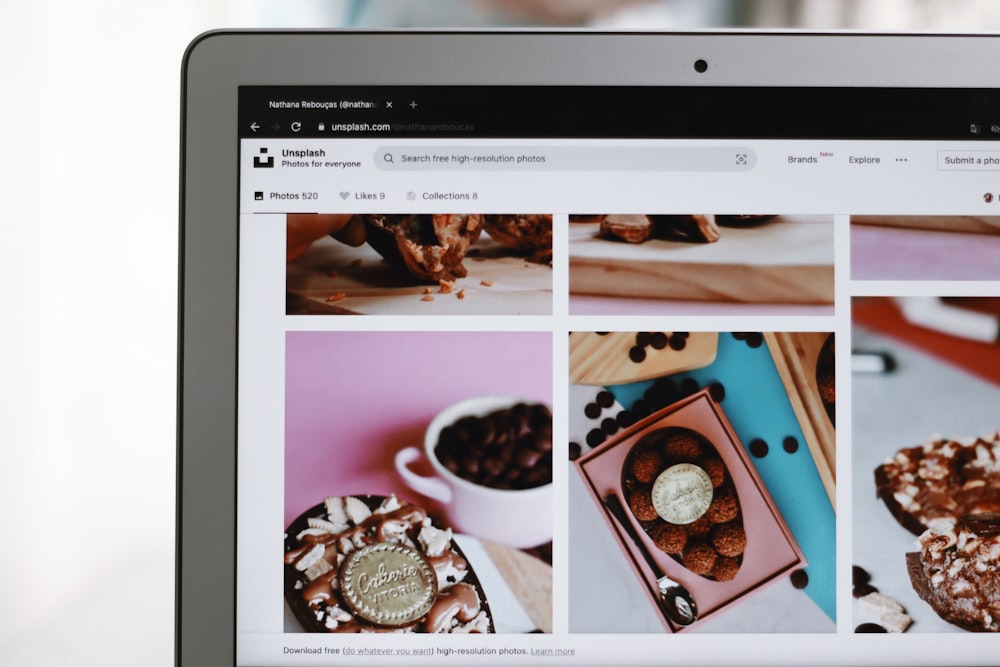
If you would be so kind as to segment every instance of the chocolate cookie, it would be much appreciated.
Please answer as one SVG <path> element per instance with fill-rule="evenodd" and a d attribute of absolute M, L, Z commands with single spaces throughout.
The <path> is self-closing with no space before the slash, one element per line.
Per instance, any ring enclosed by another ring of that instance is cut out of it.
<path fill-rule="evenodd" d="M 284 550 L 285 600 L 306 632 L 360 633 L 365 632 L 492 633 L 494 627 L 488 603 L 477 578 L 448 529 L 435 528 L 424 509 L 398 500 L 393 496 L 330 497 L 299 516 L 286 530 Z"/>
<path fill-rule="evenodd" d="M 641 243 L 651 238 L 653 227 L 652 221 L 646 215 L 609 215 L 602 218 L 600 222 L 600 231 L 603 236 L 624 241 L 628 243 Z"/>

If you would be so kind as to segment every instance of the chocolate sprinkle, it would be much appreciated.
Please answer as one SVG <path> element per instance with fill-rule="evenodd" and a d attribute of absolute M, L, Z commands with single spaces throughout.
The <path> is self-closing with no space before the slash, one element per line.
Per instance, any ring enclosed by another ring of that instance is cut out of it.
<path fill-rule="evenodd" d="M 790 576 L 791 584 L 797 589 L 803 589 L 807 587 L 810 579 L 804 569 L 800 569 L 793 572 Z"/>
<path fill-rule="evenodd" d="M 661 332 L 656 332 L 651 335 L 650 340 L 650 344 L 653 348 L 657 350 L 661 350 L 668 345 L 668 339 L 665 333 Z"/>
<path fill-rule="evenodd" d="M 675 351 L 679 351 L 684 349 L 686 345 L 686 337 L 681 337 L 675 333 L 669 340 L 669 347 Z"/>
<path fill-rule="evenodd" d="M 582 448 L 580 444 L 576 442 L 569 442 L 569 460 L 574 461 L 580 457 L 582 453 Z"/>
<path fill-rule="evenodd" d="M 619 426 L 617 422 L 614 418 L 608 418 L 604 419 L 601 423 L 601 428 L 606 434 L 611 435 L 615 433 L 619 430 Z"/>
<path fill-rule="evenodd" d="M 596 403 L 589 403 L 584 407 L 584 412 L 585 416 L 591 419 L 595 419 L 601 414 L 602 408 Z"/>
<path fill-rule="evenodd" d="M 752 455 L 758 458 L 763 458 L 768 454 L 769 448 L 766 442 L 759 438 L 755 438 L 750 442 L 749 449 Z"/>
<path fill-rule="evenodd" d="M 795 453 L 798 449 L 799 445 L 797 439 L 792 436 L 786 436 L 783 441 L 783 448 L 786 452 L 790 454 Z"/>
<path fill-rule="evenodd" d="M 635 346 L 629 349 L 629 359 L 635 363 L 640 363 L 646 359 L 646 353 L 644 348 L 637 346 Z"/>

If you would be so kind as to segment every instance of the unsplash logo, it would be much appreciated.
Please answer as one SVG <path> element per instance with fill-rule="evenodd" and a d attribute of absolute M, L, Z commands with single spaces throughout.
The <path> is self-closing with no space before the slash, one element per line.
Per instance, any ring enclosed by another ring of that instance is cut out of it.
<path fill-rule="evenodd" d="M 254 168 L 274 168 L 274 157 L 269 155 L 267 147 L 261 147 L 259 151 L 260 154 L 253 157 L 253 164 Z"/>

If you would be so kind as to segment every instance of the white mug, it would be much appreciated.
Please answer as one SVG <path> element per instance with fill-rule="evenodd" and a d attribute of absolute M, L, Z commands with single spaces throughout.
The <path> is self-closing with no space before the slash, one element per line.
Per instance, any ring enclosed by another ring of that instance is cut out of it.
<path fill-rule="evenodd" d="M 451 527 L 456 531 L 515 548 L 529 548 L 551 541 L 553 532 L 552 519 L 552 484 L 520 490 L 497 489 L 477 484 L 462 478 L 447 469 L 434 454 L 441 430 L 465 416 L 482 417 L 494 411 L 510 407 L 526 400 L 507 396 L 483 396 L 463 400 L 448 407 L 433 419 L 426 432 L 423 451 L 413 445 L 396 453 L 395 464 L 398 472 L 407 485 L 420 494 L 438 501 L 445 506 Z M 423 457 L 429 460 L 436 474 L 432 476 L 418 475 L 409 466 Z"/>

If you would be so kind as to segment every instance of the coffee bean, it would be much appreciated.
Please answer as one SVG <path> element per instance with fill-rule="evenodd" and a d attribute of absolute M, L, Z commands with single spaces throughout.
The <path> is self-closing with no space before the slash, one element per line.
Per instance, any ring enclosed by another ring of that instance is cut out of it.
<path fill-rule="evenodd" d="M 546 405 L 519 403 L 506 409 L 496 410 L 482 417 L 465 416 L 442 429 L 434 454 L 442 464 L 457 475 L 471 482 L 497 488 L 523 489 L 550 483 L 552 472 L 551 412 Z M 596 429 L 588 435 L 588 444 L 599 435 L 602 442 L 605 436 L 602 431 Z M 529 468 L 532 474 L 524 474 Z"/>
<path fill-rule="evenodd" d="M 528 414 L 528 426 L 535 430 L 539 430 L 545 428 L 551 429 L 552 415 L 548 407 L 540 404 L 537 404 L 529 409 Z M 612 404 L 615 398 L 611 394 Z"/>
<path fill-rule="evenodd" d="M 474 457 L 467 457 L 461 461 L 460 466 L 461 471 L 465 477 L 473 477 L 478 476 L 480 464 L 478 458 Z"/>
<path fill-rule="evenodd" d="M 516 461 L 519 466 L 523 468 L 529 468 L 535 466 L 541 458 L 541 453 L 537 451 L 529 449 L 522 449 L 517 452 Z"/>
<path fill-rule="evenodd" d="M 495 477 L 501 473 L 505 466 L 504 461 L 497 458 L 491 458 L 485 460 L 483 464 L 484 471 L 491 477 Z"/>
<path fill-rule="evenodd" d="M 458 474 L 459 467 L 458 462 L 452 454 L 448 453 L 443 454 L 439 452 L 437 455 L 441 463 L 451 472 Z"/>

